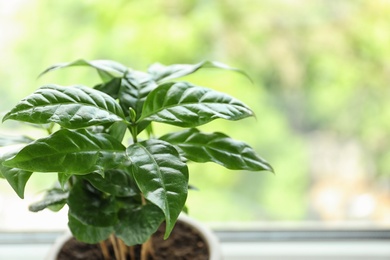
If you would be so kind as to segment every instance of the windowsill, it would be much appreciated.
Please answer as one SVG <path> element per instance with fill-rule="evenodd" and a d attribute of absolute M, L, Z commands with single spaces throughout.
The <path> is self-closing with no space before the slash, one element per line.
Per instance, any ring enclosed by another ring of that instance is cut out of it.
<path fill-rule="evenodd" d="M 206 223 L 213 228 L 220 239 L 224 260 L 247 260 L 262 259 L 279 260 L 312 259 L 316 260 L 329 259 L 335 260 L 356 259 L 365 259 L 369 260 L 390 259 L 390 223 L 376 224 L 358 221 L 345 223 L 332 223 L 306 222 L 282 223 L 278 222 L 214 223 Z M 29 260 L 43 260 L 55 239 L 66 229 L 67 217 L 66 211 L 56 213 L 45 211 L 38 213 L 29 213 L 26 209 L 31 201 L 20 200 L 14 196 L 10 199 L 0 198 L 0 205 L 3 209 L 0 215 L 1 219 L 0 234 L 0 259 L 15 260 L 25 260 L 27 255 Z"/>
<path fill-rule="evenodd" d="M 247 260 L 264 259 L 277 260 L 312 259 L 317 260 L 330 259 L 334 260 L 357 259 L 377 260 L 390 259 L 390 230 L 375 230 L 343 231 L 331 230 L 324 231 L 317 230 L 312 233 L 305 231 L 270 231 L 245 231 L 247 232 L 219 230 L 216 233 L 220 239 L 224 260 Z M 24 260 L 27 254 L 31 260 L 39 260 L 43 259 L 49 250 L 51 245 L 57 237 L 62 234 L 59 232 L 52 232 L 38 233 L 34 232 L 20 233 L 0 233 L 0 259 L 15 260 Z"/>

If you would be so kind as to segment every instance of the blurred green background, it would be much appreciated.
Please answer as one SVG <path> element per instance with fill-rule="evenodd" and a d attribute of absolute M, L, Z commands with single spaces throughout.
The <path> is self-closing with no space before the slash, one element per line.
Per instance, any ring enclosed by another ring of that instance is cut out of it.
<path fill-rule="evenodd" d="M 188 79 L 202 85 L 227 92 L 248 104 L 258 117 L 237 122 L 216 121 L 203 129 L 207 131 L 222 131 L 236 139 L 249 143 L 274 166 L 276 173 L 234 172 L 211 164 L 191 165 L 190 181 L 199 191 L 190 191 L 188 202 L 190 214 L 200 219 L 210 221 L 350 221 L 358 220 L 390 224 L 390 87 L 390 2 L 364 0 L 262 0 L 202 0 L 98 1 L 0 0 L 0 111 L 7 111 L 19 100 L 41 85 L 48 83 L 94 85 L 99 79 L 91 69 L 66 69 L 37 79 L 37 75 L 51 64 L 79 59 L 114 59 L 138 70 L 145 70 L 150 63 L 158 62 L 168 65 L 174 63 L 195 63 L 205 60 L 216 60 L 244 70 L 252 77 L 254 83 L 235 73 L 210 69 L 205 69 Z M 27 190 L 32 194 L 41 188 L 42 183 L 53 181 L 49 175 L 34 177 Z M 14 131 L 16 124 L 7 122 L 1 125 L 1 132 Z M 168 128 L 159 124 L 156 131 L 163 134 Z M 3 188 L 3 193 L 11 191 Z"/>

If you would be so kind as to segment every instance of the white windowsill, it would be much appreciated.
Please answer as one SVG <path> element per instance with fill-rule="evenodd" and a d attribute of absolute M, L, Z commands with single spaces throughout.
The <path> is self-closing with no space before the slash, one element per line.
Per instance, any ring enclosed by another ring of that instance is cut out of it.
<path fill-rule="evenodd" d="M 222 245 L 224 260 L 255 260 L 259 259 L 280 260 L 310 259 L 317 260 L 343 260 L 356 259 L 361 260 L 365 259 L 370 260 L 379 260 L 390 259 L 390 248 L 388 240 L 369 240 L 347 241 L 335 241 L 279 241 L 243 242 L 223 242 Z M 27 255 L 29 260 L 43 260 L 50 248 L 51 244 L 0 244 L 0 259 L 15 260 L 25 260 Z"/>

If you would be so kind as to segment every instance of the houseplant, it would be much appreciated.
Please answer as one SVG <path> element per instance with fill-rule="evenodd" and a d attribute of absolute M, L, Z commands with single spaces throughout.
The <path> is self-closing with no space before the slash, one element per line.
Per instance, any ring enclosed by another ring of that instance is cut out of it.
<path fill-rule="evenodd" d="M 45 85 L 22 100 L 3 117 L 3 121 L 12 119 L 42 126 L 47 131 L 48 136 L 34 140 L 25 136 L 6 139 L 9 144 L 16 144 L 0 157 L 0 175 L 6 179 L 18 195 L 23 198 L 25 185 L 33 173 L 49 172 L 58 174 L 58 185 L 48 189 L 42 201 L 31 205 L 30 210 L 39 211 L 47 208 L 56 211 L 68 204 L 69 229 L 77 240 L 89 243 L 100 243 L 106 255 L 106 240 L 110 237 L 118 259 L 129 251 L 127 246 L 142 244 L 143 259 L 151 250 L 150 238 L 164 221 L 164 239 L 168 238 L 180 214 L 185 207 L 188 189 L 188 162 L 214 162 L 232 170 L 272 171 L 271 166 L 248 145 L 219 132 L 205 133 L 196 128 L 215 119 L 238 120 L 255 115 L 248 106 L 229 95 L 183 81 L 171 81 L 196 72 L 202 68 L 212 67 L 242 72 L 217 62 L 203 62 L 193 65 L 169 65 L 154 64 L 145 72 L 136 71 L 114 61 L 102 60 L 87 61 L 79 60 L 70 63 L 63 63 L 52 66 L 42 73 L 73 66 L 86 66 L 96 69 L 101 79 L 100 83 L 92 88 L 79 85 L 73 86 Z M 185 129 L 156 137 L 151 126 L 153 122 L 169 124 Z M 147 136 L 142 140 L 141 135 Z"/>

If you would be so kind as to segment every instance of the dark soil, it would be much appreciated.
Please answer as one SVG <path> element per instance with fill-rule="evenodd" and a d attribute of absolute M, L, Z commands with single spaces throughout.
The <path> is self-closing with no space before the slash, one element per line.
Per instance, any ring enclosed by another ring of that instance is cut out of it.
<path fill-rule="evenodd" d="M 198 233 L 190 227 L 178 221 L 170 236 L 167 240 L 163 239 L 165 224 L 161 225 L 158 231 L 153 235 L 152 240 L 155 253 L 155 257 L 151 257 L 147 260 L 205 260 L 209 259 L 208 247 Z M 71 239 L 64 245 L 58 256 L 57 260 L 104 260 L 103 256 L 100 250 L 100 246 L 95 244 L 96 245 L 87 244 L 79 242 L 74 239 Z M 128 256 L 128 260 L 140 260 L 139 254 L 135 259 L 131 259 Z M 135 251 L 139 253 L 140 251 L 140 246 L 136 246 Z M 112 256 L 112 260 L 116 260 L 114 256 Z M 112 247 L 110 250 L 113 255 Z"/>

